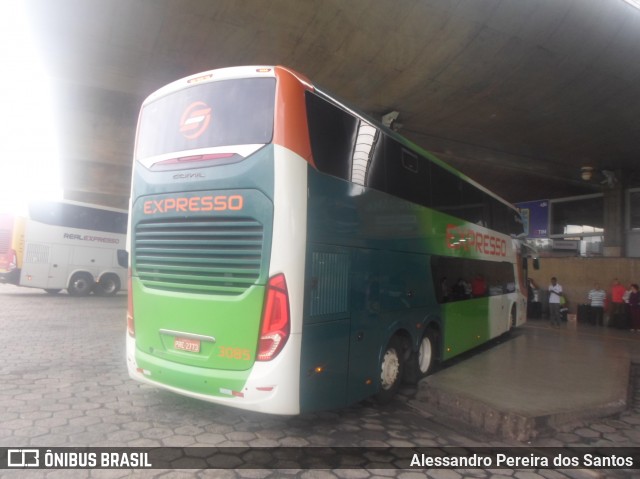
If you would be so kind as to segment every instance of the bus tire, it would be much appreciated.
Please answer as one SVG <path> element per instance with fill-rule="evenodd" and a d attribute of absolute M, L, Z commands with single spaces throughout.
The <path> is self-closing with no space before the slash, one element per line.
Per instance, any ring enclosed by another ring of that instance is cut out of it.
<path fill-rule="evenodd" d="M 431 329 L 425 332 L 419 344 L 418 351 L 412 354 L 406 368 L 405 375 L 405 381 L 410 384 L 416 384 L 434 370 L 438 357 L 438 331 Z"/>
<path fill-rule="evenodd" d="M 75 296 L 86 296 L 90 294 L 94 286 L 94 282 L 92 277 L 89 273 L 83 272 L 78 272 L 73 275 L 70 280 L 67 291 L 70 295 Z"/>
<path fill-rule="evenodd" d="M 118 276 L 114 274 L 104 274 L 95 285 L 94 291 L 97 295 L 104 296 L 114 296 L 121 288 L 121 282 Z"/>
<path fill-rule="evenodd" d="M 381 404 L 388 404 L 397 392 L 403 379 L 405 349 L 402 341 L 398 336 L 394 336 L 390 340 L 384 351 L 380 364 L 380 389 L 376 396 L 377 402 Z"/>
<path fill-rule="evenodd" d="M 418 355 L 418 371 L 421 378 L 427 376 L 434 368 L 438 354 L 438 333 L 434 330 L 427 330 L 420 344 Z"/>
<path fill-rule="evenodd" d="M 62 290 L 60 289 L 44 289 L 44 291 L 48 294 L 53 295 L 57 294 Z"/>

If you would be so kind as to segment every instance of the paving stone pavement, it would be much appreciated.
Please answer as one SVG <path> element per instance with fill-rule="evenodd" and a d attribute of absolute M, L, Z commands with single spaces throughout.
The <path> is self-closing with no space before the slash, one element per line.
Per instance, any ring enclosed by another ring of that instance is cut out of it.
<path fill-rule="evenodd" d="M 125 362 L 125 324 L 126 294 L 110 298 L 97 297 L 75 298 L 63 293 L 53 296 L 37 290 L 0 285 L 0 328 L 2 340 L 0 351 L 0 447 L 159 447 L 163 446 L 192 447 L 214 446 L 219 447 L 324 446 L 337 447 L 435 447 L 584 446 L 610 446 L 631 447 L 640 446 L 640 390 L 630 409 L 616 417 L 575 425 L 525 444 L 501 441 L 471 428 L 453 418 L 425 414 L 412 406 L 415 389 L 405 388 L 391 405 L 383 408 L 368 400 L 339 411 L 281 417 L 236 410 L 179 396 L 134 382 L 128 378 Z M 615 471 L 531 469 L 407 470 L 373 469 L 301 470 L 290 469 L 197 470 L 74 470 L 0 471 L 0 477 L 23 478 L 193 478 L 295 478 L 313 479 L 336 478 L 370 479 L 392 477 L 407 479 L 430 477 L 440 479 L 478 478 L 555 479 L 575 479 L 640 477 L 640 471 Z"/>

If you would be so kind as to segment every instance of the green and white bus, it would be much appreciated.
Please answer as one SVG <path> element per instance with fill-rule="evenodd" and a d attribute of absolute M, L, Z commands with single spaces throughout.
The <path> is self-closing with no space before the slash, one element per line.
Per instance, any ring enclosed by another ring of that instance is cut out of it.
<path fill-rule="evenodd" d="M 187 77 L 161 88 L 144 101 L 140 114 L 135 147 L 128 244 L 130 268 L 127 346 L 128 371 L 132 378 L 191 397 L 235 407 L 280 415 L 342 407 L 374 395 L 382 402 L 390 400 L 403 379 L 416 380 L 427 374 L 435 363 L 446 360 L 498 336 L 526 321 L 525 251 L 517 238 L 523 229 L 518 210 L 416 145 L 325 93 L 300 74 L 280 66 L 225 68 Z"/>

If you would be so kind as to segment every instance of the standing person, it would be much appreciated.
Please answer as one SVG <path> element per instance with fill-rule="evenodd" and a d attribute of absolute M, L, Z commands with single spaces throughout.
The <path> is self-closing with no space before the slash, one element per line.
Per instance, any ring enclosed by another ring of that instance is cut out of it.
<path fill-rule="evenodd" d="M 467 299 L 467 293 L 464 278 L 459 278 L 455 285 L 452 288 L 452 296 L 454 301 Z"/>
<path fill-rule="evenodd" d="M 615 278 L 612 283 L 611 290 L 612 314 L 620 314 L 624 312 L 624 296 L 626 291 L 625 287 L 621 284 L 617 278 Z"/>
<path fill-rule="evenodd" d="M 447 277 L 443 277 L 441 280 L 441 287 L 442 303 L 450 302 L 449 301 L 449 290 L 448 281 Z"/>
<path fill-rule="evenodd" d="M 550 322 L 552 327 L 555 325 L 560 326 L 560 315 L 561 297 L 564 295 L 562 286 L 558 283 L 556 277 L 551 277 L 551 283 L 548 288 L 549 294 L 549 312 Z"/>
<path fill-rule="evenodd" d="M 597 326 L 603 326 L 604 310 L 606 298 L 606 292 L 600 287 L 599 283 L 596 283 L 593 289 L 589 291 L 588 295 L 588 299 L 590 303 L 592 314 L 594 321 Z"/>
<path fill-rule="evenodd" d="M 631 332 L 640 332 L 640 294 L 638 284 L 631 284 L 631 292 L 629 295 L 629 303 L 631 319 Z"/>
<path fill-rule="evenodd" d="M 539 297 L 539 291 L 538 287 L 535 282 L 532 278 L 528 278 L 528 287 L 527 310 L 527 314 L 528 318 L 536 318 L 536 319 L 541 317 L 541 305 Z"/>

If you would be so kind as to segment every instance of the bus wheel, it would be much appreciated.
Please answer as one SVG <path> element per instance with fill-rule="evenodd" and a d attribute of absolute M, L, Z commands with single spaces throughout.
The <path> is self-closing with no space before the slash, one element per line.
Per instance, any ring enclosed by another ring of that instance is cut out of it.
<path fill-rule="evenodd" d="M 437 359 L 437 341 L 438 335 L 437 331 L 432 330 L 428 330 L 424 335 L 420 342 L 418 351 L 412 354 L 405 370 L 405 381 L 410 384 L 416 384 L 433 370 Z"/>
<path fill-rule="evenodd" d="M 101 296 L 113 296 L 120 290 L 121 286 L 121 282 L 118 276 L 114 274 L 106 274 L 100 278 L 99 282 L 95 284 L 94 292 Z"/>
<path fill-rule="evenodd" d="M 432 330 L 428 330 L 421 341 L 418 353 L 418 373 L 421 378 L 426 376 L 433 368 L 437 355 L 437 333 Z"/>
<path fill-rule="evenodd" d="M 45 292 L 52 295 L 58 294 L 61 290 L 62 289 L 44 289 Z"/>
<path fill-rule="evenodd" d="M 93 278 L 89 273 L 83 272 L 78 272 L 73 275 L 69 283 L 68 289 L 68 293 L 73 296 L 86 296 L 90 294 L 93 288 L 94 284 Z"/>
<path fill-rule="evenodd" d="M 397 337 L 393 337 L 389 342 L 382 357 L 380 368 L 380 384 L 381 388 L 376 397 L 377 401 L 382 404 L 389 403 L 397 391 L 403 378 L 404 362 L 404 350 L 402 341 Z"/>

